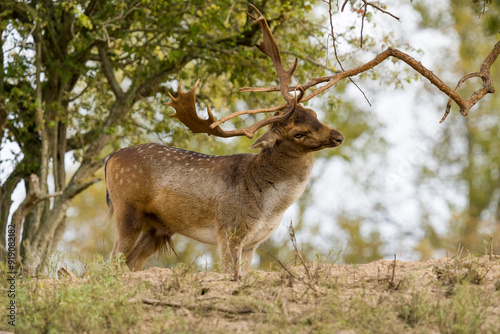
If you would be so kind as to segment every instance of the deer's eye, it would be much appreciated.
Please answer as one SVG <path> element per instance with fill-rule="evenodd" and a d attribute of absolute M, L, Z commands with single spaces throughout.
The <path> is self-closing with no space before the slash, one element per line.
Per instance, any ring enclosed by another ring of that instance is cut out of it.
<path fill-rule="evenodd" d="M 302 138 L 304 135 L 305 134 L 298 133 L 293 136 L 297 139 L 298 139 Z"/>

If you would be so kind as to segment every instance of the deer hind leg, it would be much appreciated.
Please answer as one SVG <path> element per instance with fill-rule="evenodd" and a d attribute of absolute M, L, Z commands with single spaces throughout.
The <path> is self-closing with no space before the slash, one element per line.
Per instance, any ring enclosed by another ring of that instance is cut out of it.
<path fill-rule="evenodd" d="M 142 270 L 145 263 L 153 254 L 159 251 L 165 251 L 169 249 L 176 255 L 177 255 L 174 248 L 172 238 L 173 233 L 165 228 L 160 219 L 155 214 L 146 213 L 143 218 L 144 222 L 143 229 L 140 235 L 136 241 L 132 250 L 127 258 L 127 264 L 132 271 L 138 271 Z"/>
<path fill-rule="evenodd" d="M 117 231 L 115 244 L 111 254 L 112 258 L 121 253 L 127 260 L 141 232 L 143 223 L 143 218 L 137 210 L 131 206 L 127 206 L 123 208 L 115 208 L 115 218 Z"/>

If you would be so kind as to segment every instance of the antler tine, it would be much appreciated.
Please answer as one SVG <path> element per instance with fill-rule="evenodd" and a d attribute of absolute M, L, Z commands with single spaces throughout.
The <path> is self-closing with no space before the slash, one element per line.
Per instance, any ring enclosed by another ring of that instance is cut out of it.
<path fill-rule="evenodd" d="M 299 95 L 295 94 L 295 99 L 296 103 L 300 103 L 300 102 L 304 96 L 305 92 L 305 90 L 302 86 L 298 86 L 294 89 L 300 91 Z"/>
<path fill-rule="evenodd" d="M 220 137 L 224 137 L 245 136 L 251 139 L 256 131 L 265 126 L 275 122 L 285 121 L 293 113 L 294 107 L 289 110 L 284 114 L 267 118 L 256 123 L 246 128 L 227 131 L 224 130 L 218 126 L 211 128 L 210 125 L 216 121 L 209 107 L 207 105 L 208 119 L 203 119 L 198 116 L 196 110 L 196 89 L 199 83 L 199 78 L 194 86 L 187 92 L 184 92 L 181 87 L 182 81 L 179 81 L 178 93 L 178 97 L 176 98 L 169 93 L 172 102 L 164 104 L 173 107 L 177 112 L 171 115 L 172 116 L 178 119 L 183 123 L 194 133 L 204 133 Z"/>
<path fill-rule="evenodd" d="M 199 83 L 200 79 L 198 79 L 193 87 L 187 92 L 182 91 L 182 80 L 179 80 L 178 93 L 178 97 L 176 98 L 172 96 L 172 94 L 168 93 L 172 101 L 164 104 L 171 106 L 175 109 L 176 112 L 170 116 L 177 118 L 183 123 L 194 133 L 206 133 L 212 135 L 223 137 L 229 137 L 220 127 L 212 129 L 209 126 L 216 120 L 209 108 L 207 108 L 208 115 L 208 119 L 203 119 L 198 116 L 196 110 L 196 89 Z"/>
<path fill-rule="evenodd" d="M 254 20 L 253 24 L 257 24 L 260 26 L 263 33 L 263 41 L 260 45 L 256 45 L 260 51 L 271 58 L 279 78 L 280 84 L 280 88 L 282 95 L 289 105 L 292 104 L 295 98 L 290 95 L 289 90 L 289 85 L 293 74 L 298 64 L 298 60 L 296 57 L 294 65 L 287 72 L 283 68 L 278 46 L 264 16 L 262 14 L 253 4 L 248 4 L 254 9 L 258 15 L 255 17 L 247 11 L 246 12 L 248 16 Z"/>

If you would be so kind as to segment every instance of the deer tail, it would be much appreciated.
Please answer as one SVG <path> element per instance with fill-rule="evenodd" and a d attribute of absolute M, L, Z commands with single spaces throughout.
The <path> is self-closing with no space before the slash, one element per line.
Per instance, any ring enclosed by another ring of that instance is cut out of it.
<path fill-rule="evenodd" d="M 112 218 L 114 211 L 113 204 L 110 197 L 108 189 L 107 184 L 106 174 L 107 164 L 112 155 L 108 155 L 110 156 L 106 157 L 104 168 L 104 173 L 106 189 L 106 202 L 108 206 L 108 212 L 105 220 L 109 222 Z"/>

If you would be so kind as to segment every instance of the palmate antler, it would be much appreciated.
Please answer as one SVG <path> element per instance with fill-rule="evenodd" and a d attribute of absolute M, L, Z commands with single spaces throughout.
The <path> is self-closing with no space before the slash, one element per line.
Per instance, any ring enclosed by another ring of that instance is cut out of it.
<path fill-rule="evenodd" d="M 203 119 L 198 116 L 196 110 L 196 96 L 195 92 L 199 82 L 199 78 L 194 86 L 187 92 L 182 91 L 181 85 L 182 81 L 179 81 L 178 92 L 178 96 L 176 99 L 169 93 L 172 102 L 165 104 L 173 107 L 176 111 L 176 113 L 170 116 L 177 118 L 183 123 L 194 133 L 205 133 L 220 137 L 231 137 L 244 135 L 251 139 L 256 131 L 261 128 L 272 123 L 284 121 L 294 112 L 294 107 L 290 108 L 287 112 L 281 115 L 273 116 L 260 121 L 246 128 L 226 131 L 217 126 L 213 128 L 209 126 L 214 123 L 215 119 L 209 107 L 207 106 L 208 119 Z"/>
<path fill-rule="evenodd" d="M 259 50 L 271 58 L 277 73 L 280 84 L 281 93 L 287 104 L 277 108 L 279 114 L 260 121 L 246 128 L 228 131 L 222 130 L 219 125 L 225 120 L 216 121 L 211 111 L 207 105 L 208 119 L 203 119 L 198 116 L 196 110 L 196 89 L 199 83 L 199 79 L 191 89 L 187 92 L 183 92 L 181 86 L 181 81 L 179 81 L 178 96 L 176 99 L 169 93 L 172 102 L 165 104 L 173 107 L 177 111 L 172 116 L 177 118 L 189 128 L 194 133 L 205 133 L 220 137 L 230 137 L 246 135 L 249 138 L 253 138 L 254 133 L 259 129 L 272 123 L 285 121 L 293 114 L 296 104 L 300 101 L 304 94 L 304 90 L 299 87 L 300 92 L 299 96 L 292 96 L 289 91 L 289 85 L 294 71 L 297 65 L 297 58 L 291 69 L 287 71 L 283 70 L 281 58 L 277 44 L 264 17 L 255 6 L 249 5 L 258 13 L 256 18 L 248 12 L 245 13 L 254 20 L 253 24 L 259 24 L 263 33 L 263 41 L 260 45 L 256 45 Z M 227 119 L 244 114 L 255 113 L 260 111 L 245 111 L 232 114 L 224 118 Z"/>

